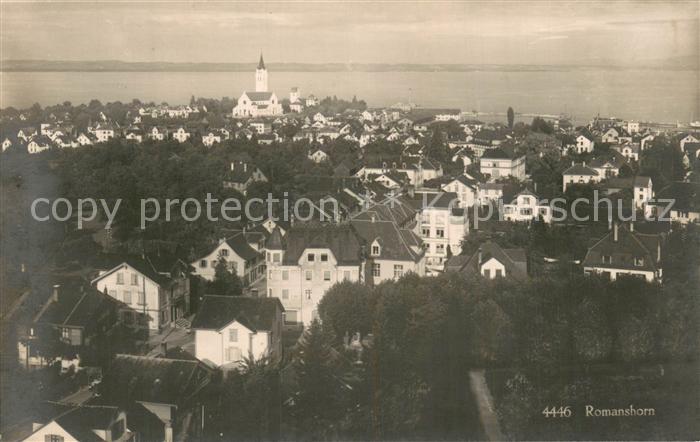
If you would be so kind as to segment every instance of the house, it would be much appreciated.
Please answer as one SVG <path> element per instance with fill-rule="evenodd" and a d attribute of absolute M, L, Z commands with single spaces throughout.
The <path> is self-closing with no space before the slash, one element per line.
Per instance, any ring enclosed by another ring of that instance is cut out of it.
<path fill-rule="evenodd" d="M 470 255 L 462 255 L 454 256 L 448 260 L 445 267 L 445 271 L 450 272 L 460 272 L 479 275 L 487 279 L 506 278 L 512 279 L 518 281 L 524 281 L 528 278 L 527 257 L 525 250 L 520 248 L 508 249 L 504 249 L 494 242 L 488 241 L 479 246 L 478 250 Z"/>
<path fill-rule="evenodd" d="M 461 111 L 458 109 L 442 109 L 438 110 L 434 117 L 436 121 L 459 121 L 461 117 Z"/>
<path fill-rule="evenodd" d="M 461 243 L 469 228 L 468 217 L 465 209 L 460 207 L 460 201 L 457 194 L 449 192 L 415 192 L 413 197 L 409 199 L 413 206 L 418 212 L 418 233 L 425 247 L 426 265 L 430 271 L 435 272 L 442 269 L 447 258 L 452 255 L 461 253 Z"/>
<path fill-rule="evenodd" d="M 489 149 L 480 157 L 480 173 L 490 176 L 495 179 L 503 177 L 513 177 L 521 181 L 525 179 L 525 155 L 520 156 L 512 152 L 507 151 L 499 147 L 494 149 Z"/>
<path fill-rule="evenodd" d="M 593 274 L 598 274 L 613 281 L 622 275 L 642 278 L 648 282 L 661 281 L 662 277 L 661 259 L 662 253 L 662 239 L 660 235 L 648 235 L 635 232 L 633 223 L 629 224 L 629 228 L 613 223 L 612 230 L 596 242 L 589 248 L 583 261 L 584 273 L 588 275 Z"/>
<path fill-rule="evenodd" d="M 167 273 L 161 269 L 157 269 L 150 258 L 146 255 L 138 257 L 134 256 L 120 256 L 107 257 L 110 262 L 120 262 L 116 265 L 107 267 L 107 270 L 103 270 L 91 282 L 99 291 L 107 294 L 111 297 L 124 303 L 127 308 L 123 313 L 125 323 L 135 327 L 148 329 L 149 333 L 156 333 L 169 324 L 189 314 L 190 292 L 188 275 L 189 271 L 177 271 L 173 270 Z M 132 311 L 136 311 L 139 317 L 133 317 Z"/>
<path fill-rule="evenodd" d="M 431 180 L 439 177 L 443 175 L 443 171 L 442 167 L 439 163 L 435 164 L 431 160 L 423 158 L 399 157 L 392 161 L 386 160 L 375 161 L 366 163 L 355 175 L 367 181 L 372 176 L 380 175 L 384 173 L 392 170 L 399 173 L 405 173 L 410 184 L 417 187 L 422 186 L 425 181 Z"/>
<path fill-rule="evenodd" d="M 442 190 L 446 192 L 451 192 L 456 194 L 460 202 L 460 206 L 467 209 L 477 203 L 479 188 L 479 183 L 474 179 L 466 174 L 462 174 L 451 180 L 441 186 Z"/>
<path fill-rule="evenodd" d="M 173 139 L 174 139 L 180 143 L 182 143 L 186 141 L 191 138 L 191 134 L 188 130 L 181 126 L 180 126 L 172 133 Z"/>
<path fill-rule="evenodd" d="M 631 137 L 630 137 L 628 132 L 622 128 L 618 127 L 610 127 L 602 133 L 601 137 L 601 141 L 604 143 L 617 144 L 615 143 L 626 141 L 631 141 Z"/>
<path fill-rule="evenodd" d="M 617 145 L 613 147 L 616 151 L 620 153 L 624 157 L 628 159 L 628 160 L 639 161 L 639 157 L 641 149 L 640 145 L 637 143 L 626 143 L 622 145 Z"/>
<path fill-rule="evenodd" d="M 329 288 L 338 282 L 346 280 L 356 282 L 364 282 L 361 240 L 350 226 L 326 224 L 322 225 L 298 224 L 291 228 L 283 239 L 278 230 L 273 231 L 266 244 L 267 284 L 267 297 L 278 297 L 284 306 L 286 323 L 307 325 L 318 316 L 318 304 Z"/>
<path fill-rule="evenodd" d="M 209 249 L 191 264 L 195 268 L 194 274 L 208 281 L 213 281 L 217 264 L 221 260 L 225 261 L 230 271 L 234 272 L 238 275 L 245 286 L 252 284 L 265 275 L 265 267 L 263 251 L 264 239 L 256 235 L 242 231 L 238 232 L 227 238 L 221 238 L 216 246 Z"/>
<path fill-rule="evenodd" d="M 98 142 L 105 142 L 115 137 L 115 129 L 113 125 L 108 123 L 99 123 L 94 130 L 94 134 Z"/>
<path fill-rule="evenodd" d="M 653 211 L 657 218 L 661 217 L 660 221 L 668 221 L 675 222 L 685 225 L 692 223 L 696 224 L 700 223 L 700 184 L 687 182 L 674 182 L 657 192 L 654 201 L 650 201 L 649 205 L 653 207 Z M 667 206 L 669 202 L 673 202 L 669 210 Z"/>
<path fill-rule="evenodd" d="M 198 312 L 191 325 L 195 333 L 195 355 L 199 360 L 222 367 L 240 368 L 245 359 L 259 360 L 266 357 L 278 361 L 282 356 L 283 305 L 278 298 L 252 298 L 240 296 L 221 296 L 207 295 L 203 299 Z"/>
<path fill-rule="evenodd" d="M 366 272 L 365 281 L 371 284 L 377 284 L 386 280 L 397 279 L 410 272 L 424 277 L 426 260 L 421 238 L 408 228 L 401 227 L 385 205 L 375 205 L 356 215 L 351 219 L 350 224 L 362 241 L 366 254 L 365 266 Z"/>
<path fill-rule="evenodd" d="M 492 205 L 497 204 L 503 197 L 503 193 L 504 185 L 500 183 L 492 183 L 489 182 L 485 183 L 480 183 L 478 191 L 478 201 L 479 205 Z"/>
<path fill-rule="evenodd" d="M 18 326 L 18 359 L 21 366 L 30 369 L 46 366 L 58 359 L 65 361 L 74 361 L 79 366 L 82 359 L 94 364 L 101 357 L 105 356 L 101 343 L 110 336 L 121 321 L 120 315 L 127 307 L 115 299 L 78 280 L 70 280 L 61 284 L 54 285 L 49 297 L 41 306 L 37 313 L 29 321 Z"/>
<path fill-rule="evenodd" d="M 133 441 L 137 435 L 128 427 L 126 412 L 116 406 L 92 405 L 83 405 L 75 406 L 56 403 L 49 403 L 52 413 L 47 413 L 50 417 L 34 419 L 32 434 L 20 440 L 27 442 L 35 442 L 39 441 L 52 442 L 121 442 Z"/>
<path fill-rule="evenodd" d="M 156 141 L 162 141 L 166 139 L 167 135 L 168 134 L 167 129 L 161 127 L 155 126 L 153 126 L 150 131 L 149 136 L 150 139 Z"/>
<path fill-rule="evenodd" d="M 82 146 L 94 145 L 97 141 L 96 137 L 92 134 L 90 133 L 86 134 L 82 132 L 81 132 L 77 138 L 78 143 Z"/>
<path fill-rule="evenodd" d="M 689 133 L 683 137 L 679 142 L 680 147 L 681 151 L 685 151 L 685 147 L 686 143 L 700 143 L 700 134 L 695 134 Z M 19 133 L 18 136 L 19 138 Z"/>
<path fill-rule="evenodd" d="M 198 431 L 203 418 L 203 390 L 212 382 L 213 370 L 202 362 L 197 360 L 174 359 L 118 354 L 113 360 L 104 374 L 100 386 L 100 403 L 116 406 L 127 410 L 129 422 L 140 420 L 159 421 L 161 427 L 159 440 L 170 442 L 177 440 L 185 440 L 186 436 L 197 439 L 202 435 Z"/>
<path fill-rule="evenodd" d="M 281 115 L 283 112 L 282 106 L 275 93 L 268 91 L 268 73 L 261 53 L 255 76 L 255 92 L 249 92 L 247 91 L 243 92 L 232 112 L 233 117 L 252 117 Z"/>
<path fill-rule="evenodd" d="M 266 134 L 270 134 L 272 130 L 272 126 L 271 126 L 270 122 L 262 119 L 255 119 L 248 122 L 248 127 L 255 132 L 260 135 Z"/>
<path fill-rule="evenodd" d="M 307 157 L 312 161 L 317 164 L 319 164 L 323 162 L 328 161 L 330 157 L 329 156 L 323 149 L 319 148 L 317 148 L 309 153 Z"/>
<path fill-rule="evenodd" d="M 261 170 L 244 159 L 242 160 L 234 160 L 230 162 L 230 166 L 223 180 L 223 187 L 235 189 L 245 195 L 246 195 L 248 187 L 255 182 L 267 182 L 268 180 Z"/>
<path fill-rule="evenodd" d="M 593 152 L 594 147 L 595 143 L 592 136 L 587 132 L 581 132 L 576 138 L 575 150 L 579 154 L 585 153 L 589 153 Z"/>
<path fill-rule="evenodd" d="M 538 196 L 532 192 L 526 189 L 518 193 L 510 202 L 503 205 L 503 216 L 506 221 L 527 222 L 540 219 L 546 223 L 551 223 L 552 219 L 552 207 L 546 204 L 540 203 Z"/>
<path fill-rule="evenodd" d="M 34 154 L 42 152 L 51 148 L 52 142 L 49 138 L 43 135 L 39 135 L 31 138 L 27 145 L 27 150 L 29 154 Z"/>
<path fill-rule="evenodd" d="M 636 176 L 631 178 L 610 178 L 603 182 L 602 186 L 608 195 L 613 194 L 620 191 L 627 190 L 631 192 L 633 197 L 635 207 L 638 209 L 643 209 L 647 213 L 646 207 L 653 197 L 653 188 L 651 178 L 644 176 Z"/>
<path fill-rule="evenodd" d="M 125 134 L 125 139 L 129 140 L 130 141 L 134 141 L 138 143 L 142 143 L 144 138 L 144 132 L 141 128 L 137 127 L 130 127 L 126 129 Z"/>
<path fill-rule="evenodd" d="M 643 137 L 639 140 L 640 144 L 640 149 L 643 151 L 648 148 L 652 144 L 655 137 L 653 134 L 649 133 Z"/>
<path fill-rule="evenodd" d="M 590 167 L 596 170 L 600 177 L 608 178 L 618 176 L 620 168 L 627 162 L 626 158 L 616 151 L 612 151 L 611 155 L 607 155 L 603 157 L 598 157 L 591 160 Z"/>
<path fill-rule="evenodd" d="M 222 143 L 222 136 L 221 132 L 214 130 L 209 130 L 202 133 L 202 141 L 203 145 L 207 147 L 211 147 L 215 144 Z"/>
<path fill-rule="evenodd" d="M 597 170 L 587 166 L 585 161 L 581 164 L 576 164 L 572 161 L 572 166 L 564 171 L 562 175 L 563 177 L 563 191 L 566 192 L 567 187 L 572 184 L 581 184 L 596 183 L 601 181 L 602 177 Z"/>

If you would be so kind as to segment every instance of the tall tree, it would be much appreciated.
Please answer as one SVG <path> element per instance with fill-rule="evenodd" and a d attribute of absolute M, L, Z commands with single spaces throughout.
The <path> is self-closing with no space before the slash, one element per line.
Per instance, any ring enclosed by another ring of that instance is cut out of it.
<path fill-rule="evenodd" d="M 231 296 L 240 296 L 242 293 L 242 283 L 235 270 L 229 269 L 227 262 L 221 255 L 216 263 L 214 280 L 209 285 L 208 289 L 211 294 Z"/>
<path fill-rule="evenodd" d="M 514 111 L 512 107 L 508 107 L 507 113 L 507 117 L 508 125 L 509 129 L 513 129 L 514 125 Z"/>

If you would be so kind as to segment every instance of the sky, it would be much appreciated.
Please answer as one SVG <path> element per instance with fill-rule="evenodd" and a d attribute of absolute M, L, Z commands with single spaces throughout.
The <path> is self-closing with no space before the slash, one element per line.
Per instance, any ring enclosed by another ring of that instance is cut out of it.
<path fill-rule="evenodd" d="M 626 65 L 670 58 L 700 58 L 700 1 L 638 1 L 624 2 L 572 1 L 446 2 L 410 1 L 378 2 L 187 2 L 179 1 L 125 2 L 58 2 L 11 2 L 0 0 L 0 59 L 164 61 L 173 62 L 255 62 L 262 50 L 267 62 L 336 63 L 577 64 L 603 64 Z"/>

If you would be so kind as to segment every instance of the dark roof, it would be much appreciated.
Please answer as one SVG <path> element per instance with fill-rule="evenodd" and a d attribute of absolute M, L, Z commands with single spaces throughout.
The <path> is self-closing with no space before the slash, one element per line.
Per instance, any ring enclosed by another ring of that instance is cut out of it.
<path fill-rule="evenodd" d="M 251 101 L 266 101 L 270 100 L 273 93 L 271 92 L 252 92 L 246 91 L 245 93 Z"/>
<path fill-rule="evenodd" d="M 119 408 L 112 406 L 79 406 L 54 419 L 60 426 L 78 440 L 82 442 L 101 442 L 104 440 L 92 431 L 94 430 L 107 430 L 119 415 Z"/>
<path fill-rule="evenodd" d="M 283 250 L 284 248 L 283 238 L 279 226 L 275 226 L 266 242 L 266 249 L 271 250 Z"/>
<path fill-rule="evenodd" d="M 563 175 L 582 175 L 599 176 L 599 172 L 592 168 L 582 164 L 574 164 L 563 172 Z"/>
<path fill-rule="evenodd" d="M 368 251 L 374 241 L 378 240 L 381 244 L 379 259 L 386 259 L 417 262 L 424 254 L 423 250 L 415 251 L 412 247 L 420 246 L 421 241 L 414 232 L 407 229 L 400 229 L 395 222 L 384 220 L 369 220 L 356 218 L 351 221 L 352 226 L 365 243 Z"/>
<path fill-rule="evenodd" d="M 615 240 L 614 229 L 604 236 L 589 248 L 583 262 L 583 266 L 607 268 L 628 269 L 646 271 L 656 271 L 658 262 L 657 249 L 661 244 L 661 236 L 643 234 L 629 231 L 625 226 L 617 226 L 617 240 Z M 635 267 L 634 258 L 644 258 L 643 265 Z M 611 256 L 611 263 L 603 263 L 602 256 Z"/>
<path fill-rule="evenodd" d="M 96 324 L 100 316 L 104 315 L 109 309 L 118 307 L 122 303 L 84 283 L 75 283 L 58 287 L 58 301 L 50 296 L 44 307 L 36 317 L 34 321 L 48 324 L 78 327 L 84 327 Z"/>
<path fill-rule="evenodd" d="M 257 68 L 258 69 L 266 69 L 265 66 L 262 53 L 261 52 L 259 62 Z"/>
<path fill-rule="evenodd" d="M 244 232 L 240 232 L 226 239 L 226 243 L 232 248 L 235 253 L 243 259 L 247 261 L 253 260 L 259 257 L 260 253 L 254 249 L 249 245 L 247 236 Z"/>
<path fill-rule="evenodd" d="M 116 403 L 147 402 L 178 405 L 184 404 L 205 385 L 209 382 L 211 371 L 199 361 L 182 360 L 118 354 L 112 362 L 102 381 L 102 389 L 105 399 Z"/>
<path fill-rule="evenodd" d="M 674 182 L 660 190 L 656 195 L 655 201 L 658 203 L 650 202 L 650 204 L 665 206 L 668 200 L 675 200 L 671 209 L 689 212 L 700 212 L 700 183 Z"/>
<path fill-rule="evenodd" d="M 361 258 L 361 241 L 353 230 L 347 225 L 338 226 L 327 225 L 301 224 L 291 228 L 285 237 L 287 245 L 284 260 L 284 265 L 297 265 L 300 258 L 307 248 L 325 248 L 330 249 L 339 265 L 359 265 Z"/>
<path fill-rule="evenodd" d="M 206 295 L 200 305 L 199 310 L 192 323 L 192 329 L 206 329 L 219 330 L 235 320 L 254 332 L 260 330 L 264 331 L 273 329 L 273 325 L 277 318 L 278 312 L 285 310 L 278 298 L 253 298 L 238 296 L 228 296 Z"/>
<path fill-rule="evenodd" d="M 527 257 L 524 249 L 517 248 L 513 249 L 504 249 L 494 242 L 488 241 L 480 245 L 479 249 L 470 256 L 464 255 L 455 256 L 449 259 L 446 264 L 446 270 L 480 274 L 479 259 L 479 255 L 481 252 L 481 263 L 485 263 L 493 257 L 505 266 L 505 277 L 521 280 L 527 277 Z"/>
<path fill-rule="evenodd" d="M 486 149 L 481 158 L 484 159 L 514 159 L 518 157 L 514 152 L 510 151 L 506 151 L 506 149 L 499 147 L 492 149 Z"/>

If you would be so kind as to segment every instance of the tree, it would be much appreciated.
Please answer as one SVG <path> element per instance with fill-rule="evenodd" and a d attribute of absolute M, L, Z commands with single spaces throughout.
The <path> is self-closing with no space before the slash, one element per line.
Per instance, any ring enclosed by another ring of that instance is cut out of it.
<path fill-rule="evenodd" d="M 508 128 L 512 130 L 514 126 L 514 111 L 512 107 L 508 107 L 507 114 Z"/>
<path fill-rule="evenodd" d="M 335 285 L 328 290 L 319 304 L 319 313 L 325 327 L 329 327 L 338 339 L 346 335 L 351 335 L 359 331 L 363 336 L 372 330 L 373 320 L 374 303 L 371 288 L 365 284 L 344 281 Z"/>
<path fill-rule="evenodd" d="M 298 357 L 294 363 L 295 370 L 298 382 L 298 391 L 294 400 L 294 406 L 293 413 L 299 424 L 299 429 L 303 430 L 305 436 L 310 439 L 326 439 L 334 433 L 333 425 L 343 414 L 341 399 L 341 381 L 333 366 L 333 361 L 337 358 L 337 354 L 331 345 L 333 339 L 332 335 L 322 328 L 321 323 L 315 319 L 302 337 Z"/>
<path fill-rule="evenodd" d="M 237 275 L 235 270 L 230 270 L 226 260 L 223 256 L 220 256 L 215 267 L 215 273 L 214 280 L 209 285 L 208 289 L 211 294 L 230 296 L 240 296 L 242 293 L 242 284 L 240 279 Z"/>
<path fill-rule="evenodd" d="M 602 309 L 589 299 L 585 299 L 582 303 L 575 311 L 576 323 L 573 330 L 573 339 L 574 349 L 579 358 L 586 362 L 598 361 L 604 359 L 609 355 L 612 348 L 612 337 L 610 332 L 608 323 L 603 314 Z"/>

